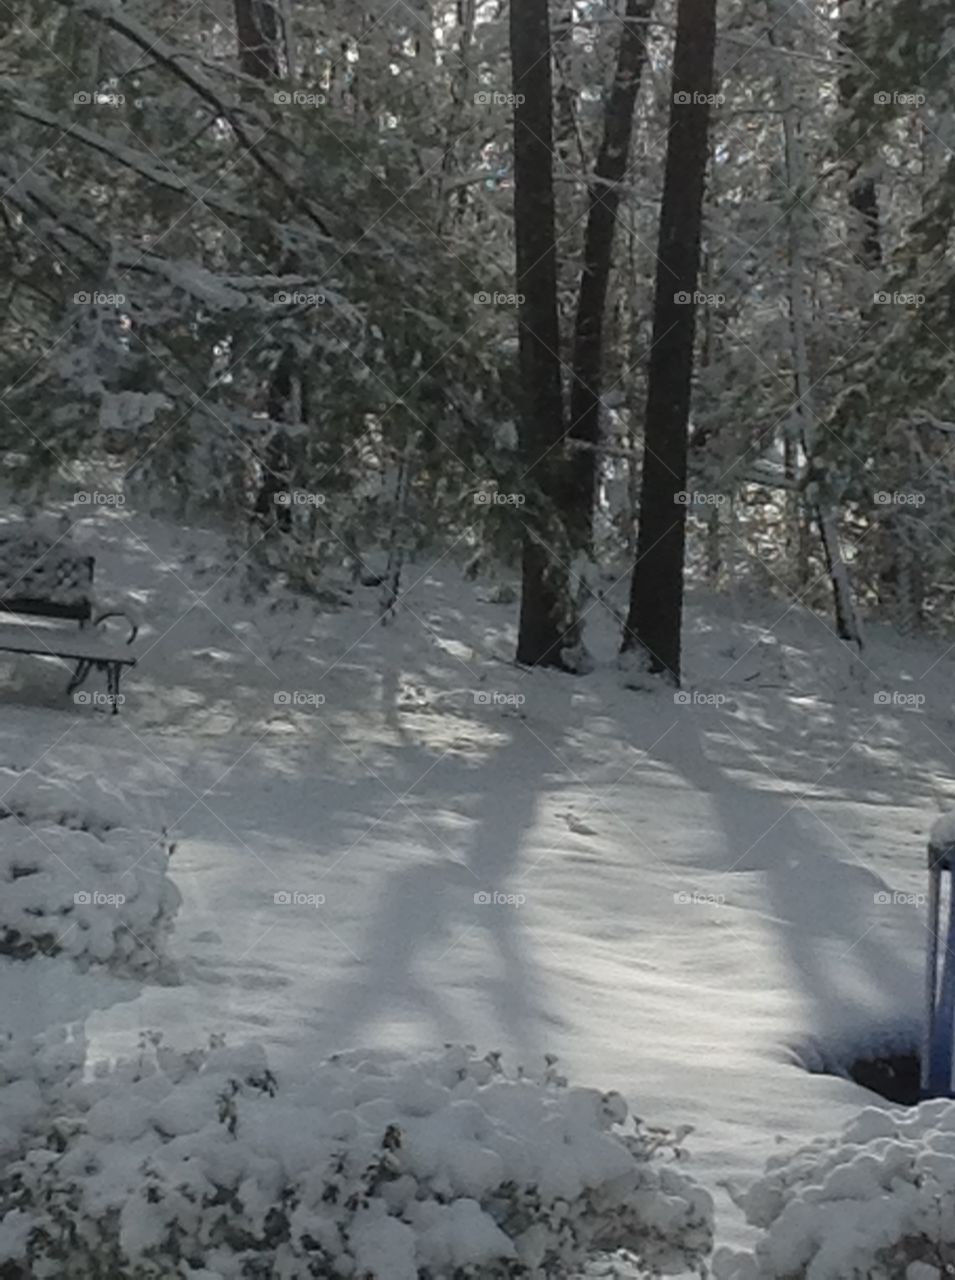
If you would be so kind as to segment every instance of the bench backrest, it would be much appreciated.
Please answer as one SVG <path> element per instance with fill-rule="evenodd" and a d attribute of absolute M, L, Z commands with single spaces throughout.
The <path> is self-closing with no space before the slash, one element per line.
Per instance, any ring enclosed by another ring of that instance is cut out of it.
<path fill-rule="evenodd" d="M 93 592 L 94 558 L 83 554 L 66 538 L 56 539 L 24 529 L 0 529 L 0 610 L 27 615 L 88 621 L 93 613 Z"/>

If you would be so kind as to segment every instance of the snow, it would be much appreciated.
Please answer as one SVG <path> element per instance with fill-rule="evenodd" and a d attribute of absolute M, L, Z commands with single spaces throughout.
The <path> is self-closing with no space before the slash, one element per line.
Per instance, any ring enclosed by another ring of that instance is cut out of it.
<path fill-rule="evenodd" d="M 128 391 L 103 393 L 99 415 L 99 427 L 104 431 L 134 430 L 149 425 L 160 411 L 171 407 L 168 398 L 160 393 L 147 393 Z"/>
<path fill-rule="evenodd" d="M 935 813 L 953 806 L 951 662 L 944 645 L 870 628 L 861 659 L 845 651 L 825 621 L 781 601 L 692 597 L 688 614 L 687 690 L 701 695 L 678 704 L 671 691 L 626 689 L 612 659 L 615 623 L 595 605 L 586 634 L 598 668 L 579 679 L 512 666 L 515 608 L 461 575 L 452 556 L 406 565 L 407 596 L 388 629 L 376 624 L 376 591 L 357 588 L 349 608 L 325 612 L 282 591 L 245 592 L 231 547 L 217 531 L 174 527 L 126 508 L 92 511 L 76 522 L 72 535 L 116 593 L 134 600 L 145 624 L 120 717 L 69 704 L 44 660 L 20 658 L 0 666 L 0 762 L 87 794 L 90 776 L 116 790 L 142 831 L 168 831 L 179 841 L 170 872 L 183 898 L 168 945 L 184 985 L 135 984 L 90 968 L 60 989 L 44 975 L 55 961 L 31 960 L 39 976 L 0 977 L 5 1015 L 17 1037 L 77 1023 L 91 1059 L 125 1056 L 140 1029 L 159 1028 L 168 1044 L 185 1050 L 220 1032 L 230 1045 L 258 1039 L 281 1080 L 349 1048 L 410 1059 L 448 1042 L 473 1044 L 534 1070 L 552 1053 L 570 1079 L 618 1093 L 647 1123 L 690 1127 L 683 1167 L 714 1194 L 719 1242 L 737 1251 L 753 1242 L 756 1230 L 726 1193 L 760 1176 L 767 1157 L 834 1133 L 876 1098 L 831 1071 L 868 1050 L 916 1046 L 921 997 L 926 838 Z M 427 1158 L 428 1085 L 409 1067 L 404 1105 L 421 1119 L 422 1160 Z M 485 1157 L 446 1173 L 473 1199 L 497 1166 Z M 361 1248 L 403 1250 L 389 1225 L 367 1222 Z M 135 1142 L 135 1116 L 101 1111 L 95 1123 Z M 356 1117 L 345 1099 L 325 1119 L 346 1134 Z M 171 1133 L 196 1118 L 175 1104 L 164 1121 Z M 556 1191 L 571 1174 L 555 1155 L 546 1171 Z M 874 698 L 884 690 L 924 694 L 924 704 Z M 303 695 L 279 705 L 277 690 Z M 305 1149 L 289 1132 L 290 1155 Z"/>
<path fill-rule="evenodd" d="M 318 1269 L 327 1276 L 450 1276 L 475 1266 L 490 1280 L 513 1274 L 509 1262 L 522 1259 L 529 1280 L 551 1280 L 579 1273 L 596 1240 L 637 1249 L 654 1265 L 683 1268 L 709 1249 L 711 1199 L 671 1167 L 650 1160 L 654 1140 L 636 1129 L 628 1133 L 618 1106 L 607 1112 L 596 1090 L 569 1090 L 549 1069 L 538 1079 L 506 1073 L 498 1061 L 455 1046 L 411 1064 L 396 1055 L 373 1063 L 347 1054 L 278 1083 L 268 1071 L 261 1048 L 210 1051 L 187 1059 L 156 1046 L 155 1055 L 143 1053 L 84 1084 L 76 1073 L 44 1099 L 62 1134 L 73 1133 L 62 1149 L 33 1149 L 8 1169 L 16 1184 L 16 1212 L 0 1237 L 0 1248 L 22 1252 L 24 1214 L 33 1216 L 37 1229 L 27 1255 L 33 1275 L 59 1274 L 56 1238 L 65 1218 L 76 1220 L 78 1240 L 68 1274 L 89 1274 L 115 1222 L 126 1258 L 143 1276 L 180 1274 L 183 1260 L 214 1264 L 225 1280 L 251 1274 L 244 1264 L 256 1255 L 259 1273 L 291 1277 Z M 431 1090 L 425 1117 L 402 1105 L 411 1069 Z M 332 1097 L 354 1118 L 345 1143 L 325 1124 Z M 558 1156 L 563 1169 L 559 1189 L 546 1172 Z"/>
<path fill-rule="evenodd" d="M 0 768 L 0 948 L 0 954 L 22 960 L 36 956 L 66 954 L 81 967 L 96 963 L 139 974 L 160 970 L 166 937 L 180 902 L 179 893 L 167 876 L 170 848 L 160 835 L 124 829 L 122 804 L 94 775 L 80 775 L 69 785 L 42 776 L 36 768 L 23 772 Z"/>
<path fill-rule="evenodd" d="M 821 1138 L 805 1148 L 772 1160 L 766 1174 L 739 1200 L 751 1222 L 767 1228 L 753 1256 L 722 1249 L 715 1261 L 718 1280 L 766 1280 L 804 1274 L 811 1280 L 843 1280 L 850 1275 L 882 1280 L 902 1275 L 908 1280 L 941 1280 L 951 1266 L 929 1266 L 929 1260 L 942 1262 L 955 1244 L 951 1215 L 940 1211 L 955 1192 L 955 1103 L 936 1100 L 908 1112 L 865 1110 L 836 1137 Z"/>

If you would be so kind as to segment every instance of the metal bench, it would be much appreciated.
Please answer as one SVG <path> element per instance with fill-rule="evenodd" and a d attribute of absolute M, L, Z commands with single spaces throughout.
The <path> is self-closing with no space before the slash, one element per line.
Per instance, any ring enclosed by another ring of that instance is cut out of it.
<path fill-rule="evenodd" d="M 127 648 L 125 652 L 98 630 L 108 618 L 124 617 L 131 628 L 124 644 L 132 645 L 139 627 L 125 610 L 112 608 L 96 613 L 93 594 L 94 558 L 83 554 L 64 536 L 55 537 L 19 525 L 0 529 L 0 611 L 19 620 L 0 624 L 0 651 L 57 657 L 76 664 L 66 691 L 70 695 L 80 687 L 94 668 L 105 673 L 113 715 L 118 713 L 120 678 L 124 667 L 135 665 L 136 659 Z M 69 632 L 60 626 L 46 624 L 76 621 L 79 629 Z M 44 620 L 40 626 L 26 620 Z"/>

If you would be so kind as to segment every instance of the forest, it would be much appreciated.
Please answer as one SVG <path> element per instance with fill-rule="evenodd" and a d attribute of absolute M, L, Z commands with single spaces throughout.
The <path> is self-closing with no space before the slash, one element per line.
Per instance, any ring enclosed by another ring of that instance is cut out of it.
<path fill-rule="evenodd" d="M 909 629 L 946 623 L 950 608 L 948 384 L 952 339 L 948 244 L 953 214 L 948 11 L 943 4 L 729 4 L 722 14 L 706 3 L 600 5 L 383 3 L 379 8 L 236 0 L 235 7 L 59 2 L 7 10 L 5 60 L 3 405 L 7 448 L 32 491 L 59 462 L 103 450 L 122 459 L 129 482 L 178 513 L 202 511 L 229 525 L 255 565 L 308 591 L 334 594 L 341 572 L 384 550 L 390 607 L 407 554 L 439 543 L 479 565 L 523 564 L 519 660 L 577 670 L 587 666 L 586 621 L 621 575 L 633 580 L 619 641 L 642 665 L 678 681 L 683 579 L 688 572 L 717 590 L 743 582 L 828 611 L 838 637 L 859 646 L 862 615 L 876 614 Z"/>
<path fill-rule="evenodd" d="M 945 1280 L 955 1267 L 955 8 L 929 0 L 0 0 L 0 1280 L 760 1280 Z"/>

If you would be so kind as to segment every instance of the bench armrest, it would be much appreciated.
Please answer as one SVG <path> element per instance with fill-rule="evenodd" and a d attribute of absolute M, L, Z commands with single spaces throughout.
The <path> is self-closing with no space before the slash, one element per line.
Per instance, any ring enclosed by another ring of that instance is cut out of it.
<path fill-rule="evenodd" d="M 97 615 L 93 620 L 93 625 L 98 626 L 107 619 L 113 617 L 121 617 L 125 619 L 130 626 L 130 633 L 125 643 L 130 644 L 135 640 L 139 628 L 138 624 L 128 611 L 120 609 L 111 609 Z"/>

